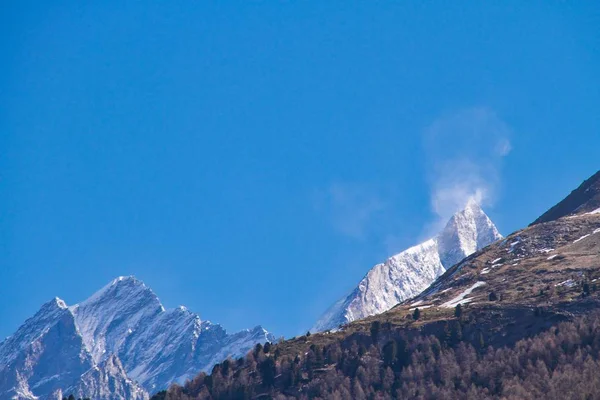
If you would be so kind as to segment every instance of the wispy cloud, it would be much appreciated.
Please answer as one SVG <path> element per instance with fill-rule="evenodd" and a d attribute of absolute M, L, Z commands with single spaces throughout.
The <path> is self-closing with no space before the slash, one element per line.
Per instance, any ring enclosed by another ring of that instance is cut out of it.
<path fill-rule="evenodd" d="M 436 216 L 435 220 L 426 225 L 418 241 L 428 238 L 437 233 L 454 213 L 465 206 L 469 199 L 474 199 L 484 207 L 493 206 L 501 186 L 502 161 L 512 150 L 510 127 L 492 110 L 484 107 L 472 107 L 441 115 L 422 131 L 424 153 L 426 164 L 426 179 L 429 185 L 431 208 Z M 315 208 L 329 220 L 333 228 L 341 234 L 355 239 L 380 238 L 387 254 L 393 254 L 406 246 L 407 239 L 398 227 L 403 219 L 401 213 L 392 206 L 399 203 L 398 198 L 402 193 L 397 182 L 380 183 L 343 183 L 337 182 L 315 192 L 314 201 Z"/>
<path fill-rule="evenodd" d="M 510 137 L 511 133 L 508 126 L 493 110 L 483 107 L 472 107 L 441 116 L 424 130 L 424 147 L 427 161 L 428 177 L 431 193 L 431 206 L 441 221 L 445 221 L 471 198 L 475 199 L 483 206 L 493 205 L 498 194 L 501 182 L 501 170 L 503 158 L 509 154 L 512 148 Z"/>
<path fill-rule="evenodd" d="M 346 236 L 357 239 L 361 239 L 365 238 L 376 215 L 385 209 L 386 203 L 380 195 L 374 190 L 366 185 L 359 184 L 337 183 L 332 183 L 327 189 L 318 191 L 314 197 L 314 204 L 317 209 L 327 215 L 335 229 L 340 233 Z"/>

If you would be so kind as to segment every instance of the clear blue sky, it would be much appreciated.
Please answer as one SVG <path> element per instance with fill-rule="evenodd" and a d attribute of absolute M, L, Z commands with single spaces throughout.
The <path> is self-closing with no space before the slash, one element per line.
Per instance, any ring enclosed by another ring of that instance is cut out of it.
<path fill-rule="evenodd" d="M 600 5 L 596 2 L 464 2 L 290 3 L 260 2 L 106 2 L 90 5 L 79 2 L 2 2 L 0 21 L 0 338 L 9 335 L 44 302 L 58 295 L 71 305 L 84 299 L 116 276 L 133 274 L 151 286 L 168 308 L 182 304 L 230 330 L 261 324 L 278 335 L 292 336 L 310 327 L 324 309 L 350 289 L 373 264 L 423 238 L 451 206 L 431 203 L 450 189 L 467 179 L 467 192 L 479 184 L 487 186 L 486 209 L 504 234 L 526 225 L 600 167 Z"/>

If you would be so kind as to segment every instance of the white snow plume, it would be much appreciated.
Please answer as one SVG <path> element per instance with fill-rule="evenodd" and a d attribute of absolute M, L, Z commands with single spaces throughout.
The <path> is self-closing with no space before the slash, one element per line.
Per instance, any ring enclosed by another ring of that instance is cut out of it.
<path fill-rule="evenodd" d="M 507 124 L 497 116 L 493 110 L 485 107 L 474 107 L 460 110 L 441 116 L 425 129 L 423 136 L 430 185 L 432 210 L 438 215 L 440 221 L 430 228 L 436 229 L 458 210 L 462 208 L 470 199 L 483 206 L 492 206 L 497 195 L 501 181 L 502 159 L 511 152 L 510 130 Z"/>

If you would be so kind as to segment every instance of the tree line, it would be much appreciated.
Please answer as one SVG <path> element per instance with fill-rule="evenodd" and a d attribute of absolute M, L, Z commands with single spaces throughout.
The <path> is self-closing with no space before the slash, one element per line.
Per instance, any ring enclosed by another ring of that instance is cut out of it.
<path fill-rule="evenodd" d="M 407 339 L 401 330 L 375 320 L 369 332 L 353 334 L 343 340 L 321 347 L 313 343 L 305 354 L 282 356 L 278 345 L 258 345 L 244 357 L 237 360 L 227 360 L 215 366 L 210 374 L 201 373 L 183 386 L 175 385 L 153 396 L 154 400 L 229 399 L 358 399 L 501 399 L 600 399 L 600 323 L 600 317 L 596 314 L 570 322 L 561 323 L 535 337 L 521 340 L 511 347 L 494 348 L 486 346 L 483 336 L 479 340 L 467 342 L 461 336 L 461 308 L 456 311 L 457 320 L 448 321 L 448 328 L 443 335 L 419 336 Z"/>

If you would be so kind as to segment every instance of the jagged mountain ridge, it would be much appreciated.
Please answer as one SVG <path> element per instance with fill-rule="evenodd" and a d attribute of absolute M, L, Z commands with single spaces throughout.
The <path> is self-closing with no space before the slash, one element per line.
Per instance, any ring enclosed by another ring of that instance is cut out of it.
<path fill-rule="evenodd" d="M 199 316 L 182 307 L 166 311 L 152 290 L 134 277 L 118 277 L 82 303 L 69 307 L 58 297 L 47 303 L 12 335 L 0 344 L 0 399 L 18 398 L 29 399 L 36 397 L 47 398 L 58 390 L 68 390 L 98 399 L 146 399 L 148 394 L 176 382 L 181 382 L 229 356 L 237 357 L 244 354 L 258 342 L 272 341 L 274 337 L 260 326 L 229 335 L 220 325 L 201 320 Z"/>
<path fill-rule="evenodd" d="M 386 311 L 405 299 L 415 296 L 427 287 L 450 267 L 469 255 L 503 237 L 493 223 L 474 200 L 469 200 L 464 209 L 454 214 L 440 233 L 435 237 L 404 251 L 373 267 L 350 294 L 337 302 L 328 310 L 323 315 L 311 330 L 320 331 L 336 328 L 341 325 Z"/>

